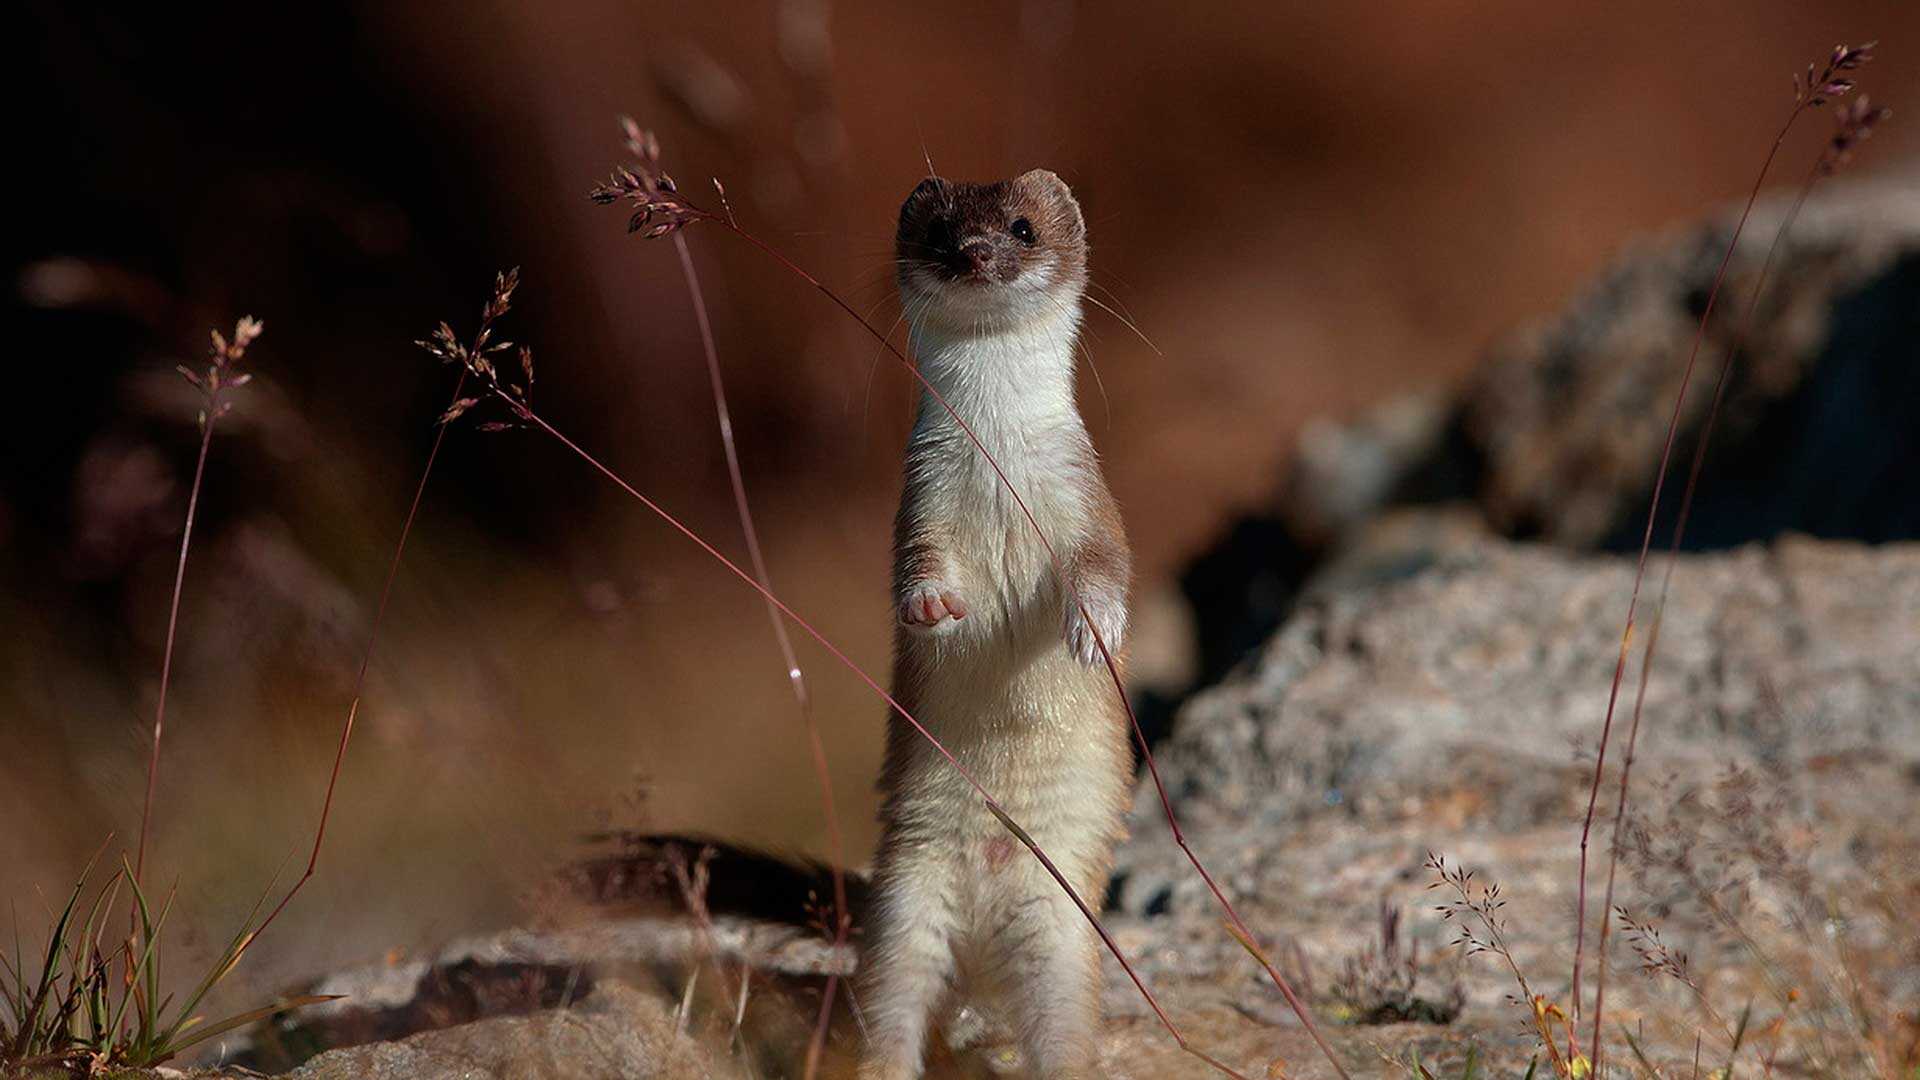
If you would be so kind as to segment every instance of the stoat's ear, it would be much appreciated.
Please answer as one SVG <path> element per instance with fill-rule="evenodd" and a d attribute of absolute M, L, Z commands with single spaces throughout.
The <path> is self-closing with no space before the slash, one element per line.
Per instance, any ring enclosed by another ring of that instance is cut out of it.
<path fill-rule="evenodd" d="M 1070 188 L 1058 175 L 1051 170 L 1036 168 L 1021 175 L 1019 181 L 1023 186 L 1028 186 L 1037 191 L 1052 191 L 1069 198 L 1073 197 Z"/>
<path fill-rule="evenodd" d="M 944 178 L 929 176 L 918 184 L 909 194 L 903 203 L 903 211 L 918 204 L 944 200 L 948 196 L 950 185 Z"/>
<path fill-rule="evenodd" d="M 904 233 L 917 221 L 930 215 L 935 208 L 950 200 L 951 194 L 949 182 L 941 178 L 929 177 L 920 182 L 909 194 L 903 202 L 900 210 L 899 221 L 900 230 Z"/>
<path fill-rule="evenodd" d="M 1067 184 L 1054 172 L 1044 169 L 1034 169 L 1020 175 L 1013 184 L 1030 199 L 1036 214 L 1036 226 L 1043 216 L 1049 227 L 1043 231 L 1045 236 L 1081 241 L 1085 233 L 1084 220 L 1078 203 Z"/>

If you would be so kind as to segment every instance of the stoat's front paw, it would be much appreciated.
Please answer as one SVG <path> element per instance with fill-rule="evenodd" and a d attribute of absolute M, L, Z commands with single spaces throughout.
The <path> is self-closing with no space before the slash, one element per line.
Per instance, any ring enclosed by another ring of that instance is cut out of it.
<path fill-rule="evenodd" d="M 948 627 L 967 616 L 968 606 L 958 591 L 946 585 L 930 582 L 909 588 L 899 602 L 897 616 L 901 625 L 920 632 L 931 632 Z"/>
<path fill-rule="evenodd" d="M 1070 650 L 1081 663 L 1091 666 L 1104 666 L 1105 660 L 1087 619 L 1089 614 L 1108 650 L 1117 657 L 1121 650 L 1127 627 L 1128 617 L 1125 594 L 1103 589 L 1082 587 L 1079 594 L 1080 604 L 1076 604 L 1071 596 L 1067 598 L 1064 616 L 1064 639 Z"/>

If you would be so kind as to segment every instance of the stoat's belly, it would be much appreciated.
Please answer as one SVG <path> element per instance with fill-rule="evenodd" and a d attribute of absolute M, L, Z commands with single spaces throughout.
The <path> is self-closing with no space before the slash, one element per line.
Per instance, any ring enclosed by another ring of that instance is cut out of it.
<path fill-rule="evenodd" d="M 1130 783 L 1131 760 L 1124 715 L 1107 672 L 1081 664 L 1057 641 L 1015 671 L 967 661 L 933 671 L 918 695 L 917 717 L 1079 886 L 1106 858 L 1118 833 Z M 920 804 L 916 819 L 941 823 L 963 864 L 960 880 L 991 891 L 1006 887 L 1023 896 L 1032 889 L 1015 870 L 1031 869 L 1032 857 L 994 816 L 966 780 L 916 734 L 915 777 L 904 786 L 907 797 Z"/>

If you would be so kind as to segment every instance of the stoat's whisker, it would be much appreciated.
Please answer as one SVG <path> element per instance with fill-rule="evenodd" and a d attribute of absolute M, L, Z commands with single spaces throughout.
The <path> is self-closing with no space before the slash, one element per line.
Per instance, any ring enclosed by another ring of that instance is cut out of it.
<path fill-rule="evenodd" d="M 1165 360 L 1165 355 L 1160 349 L 1132 320 L 1091 294 L 1087 294 L 1083 298 L 1111 315 L 1119 321 L 1152 350 L 1157 357 Z"/>

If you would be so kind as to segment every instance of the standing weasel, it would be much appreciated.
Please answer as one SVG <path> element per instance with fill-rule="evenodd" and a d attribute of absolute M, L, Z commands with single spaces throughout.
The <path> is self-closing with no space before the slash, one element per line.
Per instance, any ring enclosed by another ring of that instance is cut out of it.
<path fill-rule="evenodd" d="M 1010 493 L 947 410 L 924 391 L 906 452 L 904 490 L 896 524 L 894 694 L 1028 830 L 1088 904 L 1101 902 L 1120 835 L 1133 770 L 1124 711 L 1076 595 L 1118 660 L 1126 626 L 1130 555 L 1121 522 L 1074 399 L 1075 349 L 1087 272 L 1084 220 L 1069 187 L 1052 172 L 1037 170 L 992 184 L 922 181 L 901 207 L 896 250 L 899 288 L 920 370 L 997 459 L 1057 552 L 1070 591 Z M 1098 938 L 1063 890 L 1010 836 L 956 770 L 898 716 L 889 716 L 881 836 L 861 973 L 868 1034 L 861 1080 L 917 1078 L 933 1011 L 962 1002 L 986 1007 L 1017 1030 L 1032 1075 L 1049 1079 L 1093 1076 L 1100 990 Z"/>

